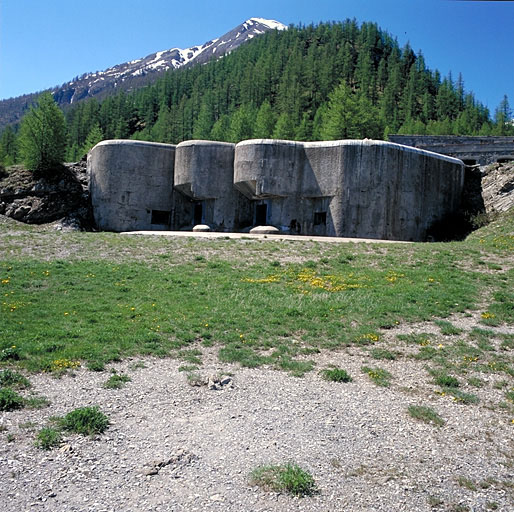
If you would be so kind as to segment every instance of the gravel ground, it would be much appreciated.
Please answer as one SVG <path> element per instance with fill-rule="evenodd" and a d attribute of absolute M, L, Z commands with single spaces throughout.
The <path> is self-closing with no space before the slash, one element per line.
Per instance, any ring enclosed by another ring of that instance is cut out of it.
<path fill-rule="evenodd" d="M 215 348 L 203 349 L 201 376 L 230 374 L 231 382 L 217 390 L 189 385 L 185 372 L 179 372 L 180 362 L 172 359 L 144 359 L 145 368 L 136 368 L 132 359 L 111 366 L 132 378 L 121 390 L 102 388 L 110 372 L 92 372 L 81 368 L 59 379 L 47 374 L 31 375 L 32 391 L 51 400 L 49 408 L 1 413 L 0 498 L 3 512 L 32 510 L 57 511 L 349 511 L 514 510 L 513 492 L 514 470 L 514 426 L 509 415 L 493 405 L 502 393 L 491 386 L 474 391 L 482 398 L 479 405 L 462 405 L 438 394 L 422 363 L 409 358 L 393 361 L 375 361 L 395 375 L 390 388 L 376 387 L 359 369 L 371 360 L 359 349 L 324 352 L 315 356 L 318 370 L 332 363 L 348 370 L 354 381 L 344 384 L 324 381 L 316 371 L 299 378 L 267 368 L 249 369 L 218 362 Z M 34 447 L 35 436 L 52 415 L 64 415 L 74 408 L 97 404 L 110 419 L 112 425 L 96 439 L 69 434 L 61 447 L 46 452 Z M 293 461 L 312 474 L 320 491 L 314 496 L 299 498 L 249 485 L 249 473 L 260 464 L 278 464 Z M 412 419 L 406 409 L 412 404 L 432 406 L 447 422 L 441 428 Z"/>

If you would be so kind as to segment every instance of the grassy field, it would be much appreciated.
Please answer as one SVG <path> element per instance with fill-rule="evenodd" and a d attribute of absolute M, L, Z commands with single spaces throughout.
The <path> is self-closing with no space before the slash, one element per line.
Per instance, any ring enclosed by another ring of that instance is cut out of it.
<path fill-rule="evenodd" d="M 490 327 L 514 326 L 514 210 L 476 232 L 463 242 L 423 244 L 328 244 L 309 242 L 149 237 L 132 237 L 106 233 L 65 233 L 17 224 L 6 220 L 0 223 L 0 364 L 35 371 L 62 372 L 84 364 L 93 370 L 102 370 L 108 362 L 139 355 L 172 356 L 193 368 L 201 364 L 203 347 L 216 346 L 221 361 L 238 362 L 246 366 L 272 365 L 298 376 L 315 368 L 314 355 L 321 350 L 356 347 L 369 352 L 371 359 L 392 359 L 403 356 L 402 347 L 408 347 L 410 356 L 433 362 L 433 371 L 499 372 L 513 378 L 514 337 L 510 329 L 491 331 Z M 381 343 L 385 331 L 419 321 L 439 327 L 442 336 L 459 335 L 459 329 L 446 319 L 455 314 L 478 318 L 479 325 L 444 347 L 424 334 L 397 336 L 397 346 Z"/>

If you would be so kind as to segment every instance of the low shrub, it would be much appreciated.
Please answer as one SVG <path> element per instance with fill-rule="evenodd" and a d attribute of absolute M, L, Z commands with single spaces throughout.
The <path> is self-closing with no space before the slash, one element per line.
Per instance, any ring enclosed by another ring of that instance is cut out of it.
<path fill-rule="evenodd" d="M 437 426 L 442 426 L 446 423 L 439 415 L 435 410 L 427 406 L 422 406 L 412 405 L 408 407 L 408 412 L 410 416 L 426 423 L 433 424 Z"/>
<path fill-rule="evenodd" d="M 348 374 L 346 370 L 340 368 L 334 367 L 335 368 L 330 368 L 322 370 L 321 373 L 322 377 L 326 380 L 334 382 L 342 382 L 347 383 L 352 381 L 352 377 Z"/>
<path fill-rule="evenodd" d="M 59 445 L 62 439 L 61 434 L 57 429 L 50 427 L 43 427 L 39 432 L 36 438 L 35 445 L 37 447 L 44 450 L 49 450 Z"/>
<path fill-rule="evenodd" d="M 103 433 L 109 425 L 109 421 L 106 415 L 100 411 L 98 407 L 94 406 L 95 407 L 88 407 L 78 408 L 72 411 L 63 417 L 57 419 L 57 423 L 62 430 L 73 432 L 84 435 L 91 435 Z"/>
<path fill-rule="evenodd" d="M 27 378 L 20 374 L 10 369 L 0 370 L 0 387 L 8 387 L 21 389 L 25 389 L 31 386 L 30 382 Z"/>
<path fill-rule="evenodd" d="M 103 385 L 104 388 L 111 389 L 119 389 L 123 387 L 127 382 L 131 381 L 131 379 L 128 375 L 122 374 L 113 374 Z"/>
<path fill-rule="evenodd" d="M 9 411 L 22 408 L 25 405 L 23 397 L 10 388 L 4 387 L 0 389 L 0 411 Z"/>
<path fill-rule="evenodd" d="M 316 484 L 310 473 L 304 470 L 294 463 L 289 463 L 282 465 L 266 465 L 257 467 L 251 474 L 250 479 L 251 485 L 257 485 L 267 490 L 279 492 L 286 492 L 293 495 L 302 497 L 312 495 L 317 492 Z"/>

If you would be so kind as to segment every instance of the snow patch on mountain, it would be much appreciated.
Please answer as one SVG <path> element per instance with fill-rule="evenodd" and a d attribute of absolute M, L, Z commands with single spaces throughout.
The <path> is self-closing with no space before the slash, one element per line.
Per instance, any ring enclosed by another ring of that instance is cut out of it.
<path fill-rule="evenodd" d="M 128 62 L 110 67 L 106 70 L 87 73 L 51 90 L 54 97 L 60 105 L 70 104 L 96 96 L 100 98 L 108 96 L 111 90 L 119 88 L 126 90 L 132 90 L 150 83 L 167 70 L 174 69 L 193 64 L 203 64 L 214 58 L 220 58 L 228 54 L 245 42 L 270 30 L 286 30 L 288 27 L 277 21 L 254 17 L 247 20 L 219 38 L 208 41 L 202 45 L 198 45 L 185 49 L 173 48 L 156 52 L 145 57 L 132 60 Z"/>

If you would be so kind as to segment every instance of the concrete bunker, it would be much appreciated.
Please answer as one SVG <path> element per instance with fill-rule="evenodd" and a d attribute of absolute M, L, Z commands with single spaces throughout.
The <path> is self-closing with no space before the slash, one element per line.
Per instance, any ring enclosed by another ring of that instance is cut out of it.
<path fill-rule="evenodd" d="M 141 229 L 156 230 L 169 230 L 173 222 L 173 200 L 172 196 L 175 145 L 123 140 L 106 140 L 96 145 L 88 155 L 88 171 L 90 175 L 90 188 L 94 219 L 99 229 L 105 230 L 124 231 Z"/>
<path fill-rule="evenodd" d="M 188 198 L 192 205 L 191 213 L 189 219 L 184 218 L 184 225 L 180 228 L 191 227 L 200 224 L 205 224 L 217 231 L 235 231 L 251 225 L 251 210 L 249 201 L 233 187 L 233 169 L 235 144 L 211 141 L 192 140 L 183 142 L 178 145 L 176 151 L 174 185 L 176 191 Z"/>
<path fill-rule="evenodd" d="M 262 139 L 245 141 L 236 145 L 234 169 L 234 185 L 251 200 L 267 201 L 268 223 L 285 231 L 316 235 L 374 238 L 423 241 L 431 225 L 455 211 L 459 206 L 464 176 L 464 167 L 461 160 L 387 142 L 367 140 L 349 140 L 306 143 Z"/>
<path fill-rule="evenodd" d="M 422 241 L 426 239 L 431 226 L 458 210 L 464 179 L 464 165 L 461 160 L 427 151 L 388 142 L 368 140 L 348 140 L 321 142 L 303 142 L 257 139 L 233 144 L 209 141 L 186 141 L 177 146 L 135 141 L 118 140 L 104 141 L 93 148 L 88 156 L 88 167 L 91 178 L 91 195 L 95 221 L 100 229 L 112 231 L 190 229 L 199 224 L 207 224 L 216 231 L 245 231 L 256 225 L 272 225 L 285 233 L 311 235 Z"/>

